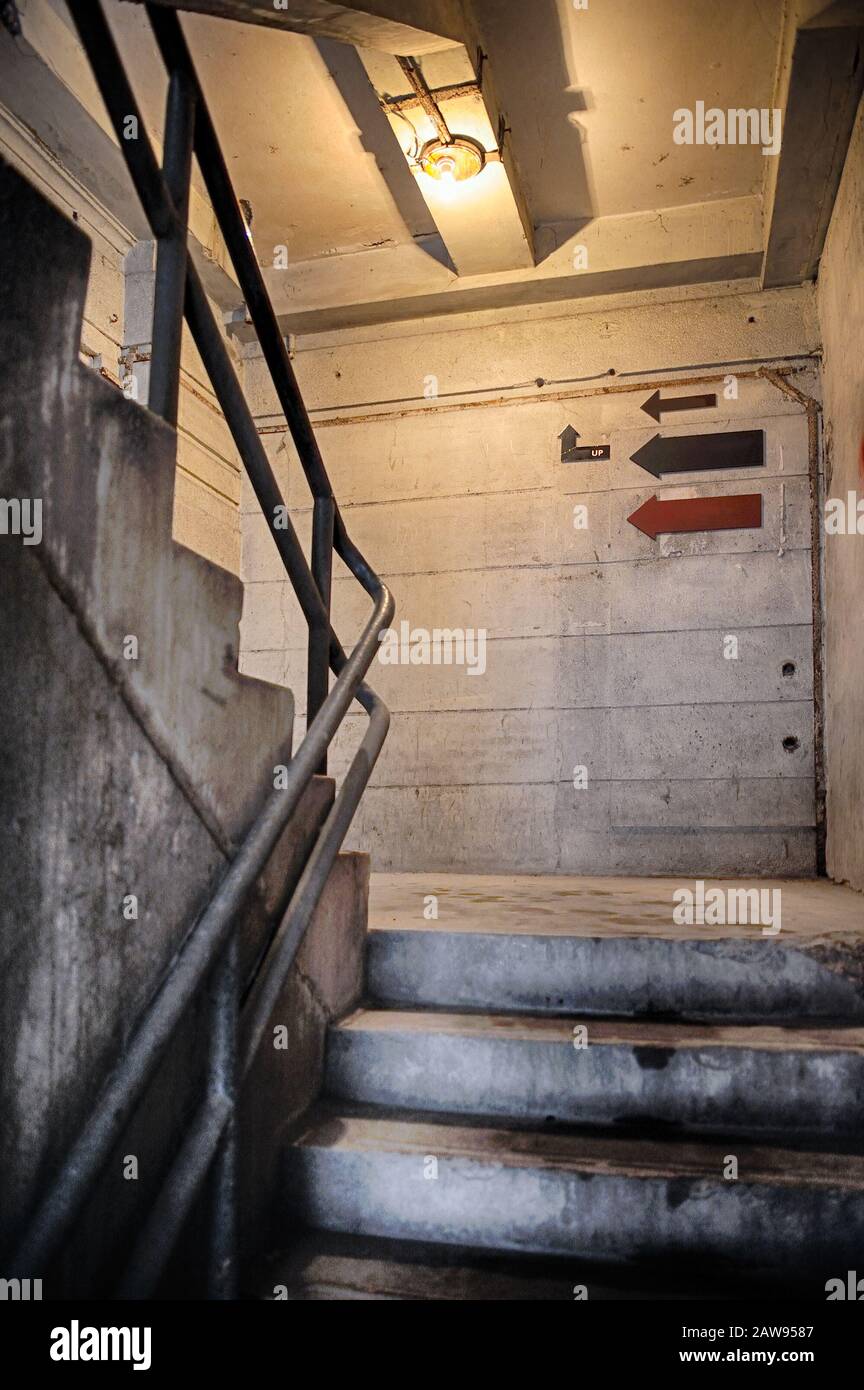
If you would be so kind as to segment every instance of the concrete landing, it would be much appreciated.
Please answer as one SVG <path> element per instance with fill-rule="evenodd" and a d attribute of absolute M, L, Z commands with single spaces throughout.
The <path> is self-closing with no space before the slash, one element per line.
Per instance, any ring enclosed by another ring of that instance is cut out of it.
<path fill-rule="evenodd" d="M 370 928 L 464 932 L 582 936 L 718 939 L 759 939 L 761 928 L 744 925 L 681 927 L 673 922 L 674 893 L 682 888 L 694 889 L 696 881 L 680 875 L 675 878 L 443 874 L 433 872 L 417 874 L 374 873 L 370 885 Z M 780 890 L 782 894 L 781 938 L 798 943 L 839 943 L 860 948 L 864 960 L 864 895 L 822 879 L 705 879 L 707 888 Z M 424 917 L 424 906 L 429 894 L 438 898 L 438 918 L 432 921 Z"/>

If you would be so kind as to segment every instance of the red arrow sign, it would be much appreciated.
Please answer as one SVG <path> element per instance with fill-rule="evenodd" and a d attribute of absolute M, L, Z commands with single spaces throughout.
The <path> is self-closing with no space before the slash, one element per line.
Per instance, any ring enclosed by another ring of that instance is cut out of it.
<path fill-rule="evenodd" d="M 628 522 L 654 540 L 659 533 L 694 532 L 712 530 L 762 528 L 762 493 L 719 497 L 702 497 L 661 501 L 654 494 L 628 517 Z"/>

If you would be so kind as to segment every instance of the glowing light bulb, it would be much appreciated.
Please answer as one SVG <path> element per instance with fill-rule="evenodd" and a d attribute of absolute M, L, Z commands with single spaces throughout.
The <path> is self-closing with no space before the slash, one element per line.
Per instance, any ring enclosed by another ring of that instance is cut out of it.
<path fill-rule="evenodd" d="M 456 135 L 446 145 L 437 139 L 430 140 L 420 152 L 419 165 L 426 175 L 440 182 L 452 185 L 475 176 L 484 168 L 486 156 L 482 146 L 468 137 Z"/>

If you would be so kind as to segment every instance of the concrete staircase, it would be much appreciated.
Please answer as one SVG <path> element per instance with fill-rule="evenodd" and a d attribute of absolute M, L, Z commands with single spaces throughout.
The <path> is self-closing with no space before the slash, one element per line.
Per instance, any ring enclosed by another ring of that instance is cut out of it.
<path fill-rule="evenodd" d="M 824 1300 L 824 1282 L 857 1267 L 864 1247 L 864 1026 L 861 989 L 862 907 L 859 895 L 825 884 L 787 883 L 781 937 L 768 940 L 754 926 L 724 929 L 671 927 L 671 886 L 660 880 L 586 880 L 534 879 L 499 881 L 386 875 L 371 903 L 366 1006 L 330 1029 L 324 1098 L 301 1127 L 287 1156 L 288 1209 L 292 1223 L 323 1233 L 268 1273 L 294 1297 L 497 1298 L 600 1297 L 736 1295 L 743 1283 L 767 1296 L 782 1290 Z M 440 892 L 440 920 L 423 921 L 423 895 Z"/>
<path fill-rule="evenodd" d="M 243 588 L 238 578 L 173 541 L 177 433 L 78 361 L 91 246 L 83 233 L 10 166 L 0 159 L 0 495 L 39 502 L 44 530 L 37 545 L 0 537 L 0 648 L 0 718 L 5 743 L 0 768 L 2 893 L 0 897 L 0 1052 L 16 1063 L 0 1068 L 0 1249 L 8 1253 L 91 1113 L 95 1098 L 273 786 L 274 765 L 290 761 L 294 708 L 292 692 L 239 673 L 237 659 Z M 358 999 L 368 873 L 363 856 L 341 855 L 335 866 L 273 1019 L 293 1021 L 292 1055 L 264 1048 L 240 1096 L 242 1236 L 250 1244 L 267 1223 L 286 1129 L 317 1092 L 327 1024 Z M 118 1251 L 129 1251 L 197 1105 L 211 1028 L 203 1000 L 178 1030 L 55 1269 L 41 1271 L 53 1295 L 103 1296 L 114 1287 Z M 275 930 L 334 798 L 333 780 L 316 776 L 236 918 L 241 973 L 248 975 Z M 176 1284 L 187 1298 L 201 1272 L 201 1236 L 197 1226 L 178 1250 Z M 122 1159 L 128 1153 L 140 1161 L 141 1181 L 125 1180 Z"/>

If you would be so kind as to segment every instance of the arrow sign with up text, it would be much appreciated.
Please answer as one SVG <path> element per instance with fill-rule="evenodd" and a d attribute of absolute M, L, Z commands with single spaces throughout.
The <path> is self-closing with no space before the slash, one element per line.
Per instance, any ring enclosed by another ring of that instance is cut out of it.
<path fill-rule="evenodd" d="M 683 397 L 661 399 L 659 389 L 648 400 L 643 403 L 641 408 L 659 423 L 661 415 L 674 412 L 716 407 L 717 401 L 716 394 L 706 394 Z"/>
<path fill-rule="evenodd" d="M 665 436 L 656 435 L 631 456 L 631 460 L 657 478 L 667 475 L 710 470 L 723 470 L 760 467 L 764 466 L 764 431 L 756 429 L 695 435 Z"/>
<path fill-rule="evenodd" d="M 654 494 L 627 518 L 629 523 L 654 540 L 658 534 L 733 529 L 757 529 L 762 527 L 762 495 L 758 493 L 721 497 L 703 497 L 660 501 Z"/>
<path fill-rule="evenodd" d="M 561 462 L 568 462 L 610 460 L 611 455 L 611 445 L 578 445 L 579 435 L 572 426 L 568 425 L 559 436 L 561 443 Z"/>

